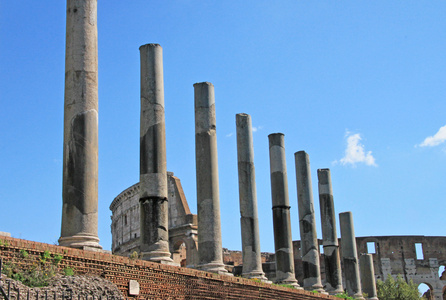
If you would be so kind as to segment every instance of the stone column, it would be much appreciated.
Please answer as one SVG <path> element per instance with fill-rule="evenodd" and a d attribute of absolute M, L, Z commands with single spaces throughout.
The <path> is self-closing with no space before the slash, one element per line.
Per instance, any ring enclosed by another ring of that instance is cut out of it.
<path fill-rule="evenodd" d="M 346 288 L 348 295 L 353 297 L 356 299 L 360 299 L 364 300 L 362 293 L 359 270 L 357 250 L 354 229 L 353 217 L 351 212 L 344 212 L 339 214 L 341 231 L 341 247 L 345 278 Z"/>
<path fill-rule="evenodd" d="M 343 292 L 342 277 L 337 233 L 335 212 L 330 172 L 330 169 L 318 169 L 318 184 L 320 208 L 322 227 L 323 244 L 326 282 L 326 291 L 333 295 Z"/>
<path fill-rule="evenodd" d="M 372 254 L 361 254 L 359 263 L 360 269 L 361 281 L 362 291 L 367 294 L 367 300 L 378 300 L 376 287 L 374 267 Z"/>
<path fill-rule="evenodd" d="M 65 77 L 64 132 L 63 167 L 63 204 L 61 234 L 58 245 L 76 248 L 94 250 L 103 248 L 99 245 L 98 230 L 98 62 L 97 39 L 97 0 L 67 0 L 66 36 Z"/>
<path fill-rule="evenodd" d="M 321 282 L 320 267 L 318 245 L 313 199 L 309 157 L 307 153 L 303 151 L 295 152 L 296 183 L 297 182 L 298 201 L 299 223 L 300 227 L 302 260 L 304 277 L 303 287 L 307 290 L 315 290 L 319 292 L 324 292 Z"/>
<path fill-rule="evenodd" d="M 195 128 L 196 162 L 197 202 L 198 236 L 198 254 L 199 264 L 197 268 L 209 272 L 228 274 L 224 267 L 222 255 L 222 248 L 220 214 L 217 148 L 216 123 L 214 87 L 210 82 L 203 82 L 194 84 L 195 106 Z"/>
<path fill-rule="evenodd" d="M 163 67 L 162 47 L 157 44 L 148 44 L 140 47 L 141 79 L 141 101 L 140 124 L 140 193 L 139 197 L 140 205 L 140 229 L 141 253 L 143 259 L 168 264 L 173 264 L 169 250 L 168 225 L 168 190 L 167 181 L 165 127 L 164 104 Z"/>
<path fill-rule="evenodd" d="M 242 276 L 248 278 L 256 278 L 266 282 L 267 280 L 262 268 L 257 207 L 257 199 L 255 178 L 254 155 L 251 117 L 247 114 L 236 114 L 237 143 L 238 165 L 239 195 L 241 220 L 242 245 L 243 265 Z"/>
<path fill-rule="evenodd" d="M 271 177 L 272 208 L 273 212 L 274 239 L 275 243 L 276 269 L 276 283 L 289 284 L 299 288 L 295 275 L 293 248 L 291 232 L 290 209 L 288 194 L 288 189 L 286 163 L 284 143 L 284 136 L 281 132 L 268 135 L 269 141 L 270 169 Z"/>

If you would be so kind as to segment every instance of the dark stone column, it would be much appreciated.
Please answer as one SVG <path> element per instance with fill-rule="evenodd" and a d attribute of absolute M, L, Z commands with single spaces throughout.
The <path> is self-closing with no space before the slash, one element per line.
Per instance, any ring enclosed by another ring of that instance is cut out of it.
<path fill-rule="evenodd" d="M 197 195 L 198 241 L 198 252 L 199 264 L 197 268 L 206 271 L 217 273 L 228 274 L 223 264 L 222 251 L 221 228 L 218 174 L 217 140 L 216 131 L 216 125 L 215 104 L 214 87 L 210 82 L 194 83 L 195 101 L 195 127 L 196 161 Z"/>
<path fill-rule="evenodd" d="M 248 114 L 236 114 L 237 143 L 238 165 L 239 191 L 240 210 L 241 218 L 242 246 L 243 264 L 242 276 L 248 278 L 256 278 L 264 281 L 268 281 L 262 269 L 262 268 L 257 207 L 257 199 L 255 178 L 254 155 L 251 118 Z"/>
<path fill-rule="evenodd" d="M 314 209 L 311 178 L 309 157 L 308 154 L 303 151 L 295 152 L 296 179 L 298 195 L 298 202 L 299 220 L 301 240 L 301 248 L 303 268 L 304 278 L 303 287 L 307 290 L 315 290 L 319 292 L 324 292 L 321 282 L 319 256 L 316 228 L 316 223 Z"/>
<path fill-rule="evenodd" d="M 342 276 L 340 260 L 338 239 L 337 235 L 336 222 L 330 171 L 329 169 L 318 169 L 318 184 L 322 230 L 324 255 L 326 283 L 326 291 L 333 295 L 343 292 Z"/>
<path fill-rule="evenodd" d="M 288 189 L 286 163 L 284 143 L 284 136 L 281 132 L 268 135 L 269 141 L 270 167 L 273 218 L 276 264 L 276 283 L 289 284 L 299 288 L 295 275 L 293 249 L 291 232 L 290 209 L 288 194 Z"/>
<path fill-rule="evenodd" d="M 174 264 L 169 251 L 168 222 L 168 196 L 166 161 L 165 122 L 164 105 L 163 65 L 162 48 L 159 44 L 148 44 L 140 47 L 141 69 L 141 105 L 140 128 L 140 209 L 141 253 L 143 259 L 168 264 Z"/>
<path fill-rule="evenodd" d="M 360 267 L 361 283 L 362 291 L 367 294 L 367 300 L 378 300 L 377 293 L 374 268 L 372 254 L 361 254 L 359 263 Z"/>
<path fill-rule="evenodd" d="M 360 299 L 364 300 L 362 293 L 359 270 L 357 250 L 354 229 L 353 217 L 351 212 L 344 212 L 339 214 L 341 231 L 341 247 L 345 278 L 346 288 L 348 295 L 353 297 L 356 299 Z"/>
<path fill-rule="evenodd" d="M 63 164 L 63 202 L 61 235 L 58 245 L 76 248 L 92 250 L 103 249 L 99 244 L 98 231 L 98 95 L 97 4 L 97 0 L 67 0 L 65 76 L 64 135 Z"/>

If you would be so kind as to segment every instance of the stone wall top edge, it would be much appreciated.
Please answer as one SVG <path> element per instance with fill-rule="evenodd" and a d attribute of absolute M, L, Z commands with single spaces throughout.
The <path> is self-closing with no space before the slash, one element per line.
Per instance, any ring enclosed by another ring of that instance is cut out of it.
<path fill-rule="evenodd" d="M 160 264 L 142 260 L 132 260 L 129 258 L 108 253 L 92 251 L 71 248 L 55 245 L 21 239 L 10 237 L 2 237 L 1 240 L 8 241 L 9 245 L 3 245 L 4 248 L 21 249 L 25 248 L 31 250 L 43 252 L 45 250 L 58 253 L 64 253 L 64 255 L 73 256 L 89 260 L 98 260 L 113 263 L 143 266 L 154 269 L 162 270 L 169 273 L 175 273 L 181 275 L 198 277 L 208 280 L 215 280 L 229 283 L 247 285 L 291 292 L 297 294 L 302 294 L 315 296 L 312 292 L 300 290 L 296 290 L 289 288 L 280 286 L 276 286 L 254 281 L 249 279 L 239 277 L 235 277 L 207 272 L 199 270 Z M 338 299 L 333 297 L 324 295 L 320 295 L 319 299 Z"/>
<path fill-rule="evenodd" d="M 138 191 L 139 194 L 139 182 L 131 186 L 126 189 L 116 196 L 110 205 L 109 209 L 112 211 L 113 211 L 116 206 L 119 205 L 122 200 L 122 198 L 128 194 L 130 192 L 131 196 L 135 195 Z M 128 198 L 127 196 L 126 198 Z"/>

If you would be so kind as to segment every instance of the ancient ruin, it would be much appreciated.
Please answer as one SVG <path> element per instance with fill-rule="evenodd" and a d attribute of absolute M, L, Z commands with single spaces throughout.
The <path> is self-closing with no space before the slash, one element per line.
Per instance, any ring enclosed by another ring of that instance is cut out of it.
<path fill-rule="evenodd" d="M 242 245 L 243 261 L 243 269 L 242 276 L 249 278 L 256 278 L 267 282 L 267 280 L 262 269 L 259 230 L 257 207 L 257 198 L 255 178 L 254 154 L 251 117 L 247 114 L 236 114 L 237 143 L 238 170 L 239 188 L 239 196 L 240 204 Z"/>
<path fill-rule="evenodd" d="M 366 300 L 378 300 L 377 296 L 376 283 L 374 274 L 373 259 L 371 254 L 361 253 L 359 260 L 361 283 L 362 291 L 367 295 Z"/>
<path fill-rule="evenodd" d="M 67 7 L 65 73 L 64 137 L 63 158 L 63 201 L 61 234 L 58 245 L 91 250 L 100 249 L 98 234 L 98 61 L 97 38 L 97 0 L 67 0 Z"/>
<path fill-rule="evenodd" d="M 431 296 L 444 300 L 446 292 L 446 275 L 438 272 L 446 263 L 445 253 L 446 237 L 355 237 L 351 212 L 340 213 L 341 235 L 341 248 L 337 237 L 334 204 L 329 169 L 318 169 L 323 241 L 317 239 L 308 154 L 303 151 L 295 153 L 296 173 L 301 241 L 293 243 L 291 239 L 291 220 L 283 133 L 269 134 L 271 186 L 275 249 L 275 254 L 262 254 L 260 250 L 251 120 L 248 114 L 238 114 L 236 118 L 240 206 L 242 235 L 241 276 L 268 282 L 267 278 L 278 283 L 289 284 L 300 289 L 297 279 L 301 280 L 305 289 L 324 293 L 324 288 L 333 295 L 345 289 L 357 299 L 363 299 L 362 290 L 368 294 L 368 299 L 376 299 L 375 280 L 391 275 L 402 274 L 406 280 L 428 284 Z M 195 129 L 197 196 L 197 215 L 191 214 L 179 180 L 166 170 L 166 154 L 162 47 L 156 43 L 140 46 L 141 68 L 140 171 L 140 182 L 122 192 L 111 204 L 112 218 L 113 253 L 160 263 L 184 266 L 230 276 L 223 262 L 230 263 L 231 252 L 226 250 L 224 262 L 221 235 L 214 86 L 210 82 L 194 83 L 195 101 Z M 63 206 L 60 245 L 85 250 L 92 250 L 101 255 L 98 234 L 98 103 L 97 0 L 67 0 L 63 176 Z M 133 278 L 128 281 L 131 296 L 139 294 L 139 283 Z M 189 273 L 183 269 L 182 279 L 206 273 Z M 173 274 L 178 270 L 171 266 L 163 266 Z M 235 284 L 238 280 L 224 279 L 225 283 Z M 324 254 L 318 253 L 322 244 Z M 145 291 L 150 292 L 150 287 L 144 286 Z M 153 266 L 148 262 L 142 262 L 147 266 Z"/>
<path fill-rule="evenodd" d="M 196 267 L 202 270 L 218 273 L 227 273 L 222 260 L 222 248 L 219 192 L 217 144 L 216 127 L 215 101 L 214 87 L 210 82 L 194 83 L 195 107 L 195 140 L 196 162 L 197 205 L 198 225 L 198 229 L 200 233 L 198 236 L 198 264 Z"/>
<path fill-rule="evenodd" d="M 353 216 L 351 212 L 344 212 L 339 214 L 340 225 L 341 231 L 341 243 L 342 247 L 341 250 L 343 263 L 343 267 L 345 279 L 345 287 L 349 295 L 354 297 L 356 299 L 363 299 L 361 285 L 359 269 L 358 258 L 355 235 L 354 230 Z"/>
<path fill-rule="evenodd" d="M 167 172 L 168 196 L 168 209 L 169 249 L 172 254 L 172 258 L 175 263 L 185 267 L 194 267 L 197 263 L 198 256 L 197 239 L 197 215 L 191 213 L 179 179 L 171 172 Z M 140 257 L 140 247 L 141 243 L 140 236 L 140 206 L 139 202 L 140 188 L 140 184 L 138 183 L 125 190 L 116 197 L 110 205 L 110 209 L 112 213 L 111 221 L 112 245 L 112 253 L 130 257 L 135 251 Z"/>
<path fill-rule="evenodd" d="M 337 294 L 343 291 L 341 266 L 339 250 L 339 245 L 336 226 L 336 218 L 331 180 L 330 169 L 317 169 L 318 179 L 319 200 L 322 228 L 323 254 L 325 266 L 326 281 L 325 286 L 325 290 L 331 294 Z"/>
<path fill-rule="evenodd" d="M 295 152 L 295 159 L 296 177 L 298 196 L 298 202 L 299 222 L 301 241 L 301 249 L 304 275 L 303 286 L 306 290 L 315 290 L 319 292 L 324 292 L 321 282 L 319 259 L 319 254 L 316 229 L 316 223 L 313 200 L 311 175 L 309 157 L 307 153 L 303 151 Z"/>
<path fill-rule="evenodd" d="M 284 137 L 283 133 L 277 133 L 268 135 L 269 141 L 270 164 L 271 184 L 273 219 L 276 263 L 276 275 L 275 282 L 289 284 L 299 288 L 295 275 L 292 242 L 291 231 L 290 208 L 288 193 L 288 188 L 286 162 L 285 156 Z"/>
<path fill-rule="evenodd" d="M 168 197 L 166 161 L 165 123 L 164 108 L 164 94 L 162 48 L 157 44 L 148 44 L 140 47 L 141 65 L 141 94 L 140 139 L 140 196 L 141 224 L 140 228 L 141 252 L 143 259 L 169 264 L 173 262 L 170 256 L 168 238 Z"/>

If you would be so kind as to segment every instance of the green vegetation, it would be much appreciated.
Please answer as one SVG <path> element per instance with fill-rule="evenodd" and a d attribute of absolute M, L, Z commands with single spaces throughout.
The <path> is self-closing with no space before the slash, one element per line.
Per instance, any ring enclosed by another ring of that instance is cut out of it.
<path fill-rule="evenodd" d="M 30 287 L 43 287 L 48 285 L 48 280 L 56 274 L 56 268 L 52 265 L 34 264 L 28 269 L 24 270 L 19 266 L 15 264 L 11 263 L 12 264 L 4 264 L 2 272 L 8 277 L 17 280 Z"/>
<path fill-rule="evenodd" d="M 345 299 L 354 300 L 354 298 L 349 296 L 347 296 L 349 295 L 345 292 L 337 294 L 334 296 L 338 298 Z"/>
<path fill-rule="evenodd" d="M 29 257 L 29 255 L 27 251 L 22 249 L 21 248 L 20 252 L 23 258 L 25 258 L 25 259 Z"/>
<path fill-rule="evenodd" d="M 54 265 L 58 265 L 63 258 L 64 256 L 60 254 L 54 254 L 53 259 L 53 263 Z"/>
<path fill-rule="evenodd" d="M 408 283 L 400 276 L 402 275 L 397 275 L 396 279 L 389 275 L 385 281 L 377 280 L 377 295 L 380 300 L 413 300 L 426 299 L 421 296 L 418 290 L 418 285 L 414 284 L 412 280 Z"/>
<path fill-rule="evenodd" d="M 131 255 L 128 257 L 132 260 L 135 260 L 139 258 L 139 255 L 137 251 L 133 251 Z"/>
<path fill-rule="evenodd" d="M 74 270 L 71 268 L 66 268 L 62 271 L 64 271 L 64 275 L 67 276 L 73 276 L 74 274 Z"/>
<path fill-rule="evenodd" d="M 0 246 L 3 246 L 8 247 L 9 246 L 9 242 L 6 240 L 1 240 L 0 238 Z"/>
<path fill-rule="evenodd" d="M 40 255 L 30 255 L 27 250 L 21 249 L 20 254 L 21 258 L 26 259 L 33 262 L 31 266 L 26 263 L 24 264 L 20 261 L 13 261 L 8 263 L 4 263 L 2 267 L 2 273 L 8 277 L 17 280 L 30 287 L 43 287 L 48 285 L 50 277 L 51 278 L 62 271 L 57 267 L 62 260 L 63 260 L 64 256 L 60 254 L 51 255 L 50 251 L 45 251 Z M 74 273 L 72 269 L 65 271 L 66 275 L 73 275 Z M 2 240 L 0 245 L 5 245 Z"/>

